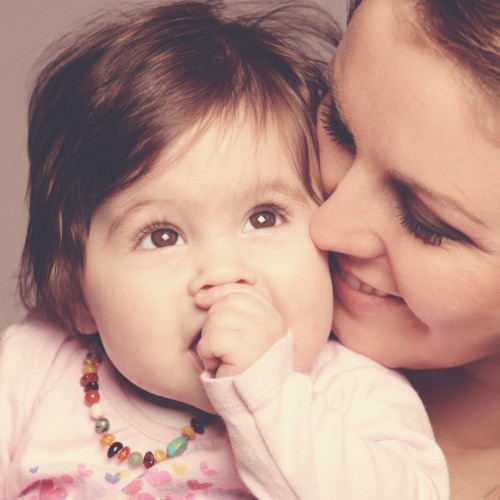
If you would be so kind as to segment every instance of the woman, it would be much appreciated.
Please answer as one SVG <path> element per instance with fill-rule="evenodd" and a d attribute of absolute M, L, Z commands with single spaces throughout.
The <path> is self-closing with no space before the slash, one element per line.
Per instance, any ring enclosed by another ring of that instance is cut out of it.
<path fill-rule="evenodd" d="M 332 93 L 324 102 L 318 129 L 324 186 L 330 196 L 312 221 L 312 236 L 319 248 L 334 251 L 332 261 L 336 300 L 333 327 L 335 334 L 347 346 L 390 367 L 410 369 L 409 376 L 427 406 L 438 442 L 448 458 L 453 499 L 500 498 L 500 375 L 500 111 L 497 103 L 500 92 L 500 7 L 497 1 L 365 0 L 353 6 L 355 10 L 331 67 Z"/>

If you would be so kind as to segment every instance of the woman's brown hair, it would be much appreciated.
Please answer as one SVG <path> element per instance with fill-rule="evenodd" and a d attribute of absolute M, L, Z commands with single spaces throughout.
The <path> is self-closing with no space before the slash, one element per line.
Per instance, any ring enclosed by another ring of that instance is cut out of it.
<path fill-rule="evenodd" d="M 497 105 L 500 94 L 500 2 L 496 0 L 414 0 L 414 4 L 419 17 L 417 21 L 420 27 L 429 39 L 438 45 L 448 56 L 459 64 L 471 76 L 473 80 L 492 101 Z M 360 4 L 363 0 L 350 0 L 349 19 Z"/>

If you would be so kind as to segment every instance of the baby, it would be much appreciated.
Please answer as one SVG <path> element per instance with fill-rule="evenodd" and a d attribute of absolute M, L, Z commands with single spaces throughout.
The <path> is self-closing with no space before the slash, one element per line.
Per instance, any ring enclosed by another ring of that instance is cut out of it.
<path fill-rule="evenodd" d="M 312 45 L 327 42 L 318 16 L 295 7 L 258 16 L 227 16 L 221 3 L 204 2 L 177 3 L 140 9 L 86 28 L 56 53 L 39 76 L 31 99 L 29 131 L 30 183 L 30 215 L 20 277 L 21 296 L 31 315 L 25 322 L 7 328 L 0 345 L 0 403 L 2 410 L 0 461 L 1 495 L 5 498 L 161 498 L 358 499 L 447 498 L 446 467 L 419 398 L 401 376 L 347 350 L 329 339 L 333 299 L 327 254 L 316 249 L 309 236 L 309 220 L 321 200 L 316 152 L 315 115 L 325 87 L 322 63 L 311 56 Z M 311 46 L 292 41 L 306 30 L 311 36 Z"/>

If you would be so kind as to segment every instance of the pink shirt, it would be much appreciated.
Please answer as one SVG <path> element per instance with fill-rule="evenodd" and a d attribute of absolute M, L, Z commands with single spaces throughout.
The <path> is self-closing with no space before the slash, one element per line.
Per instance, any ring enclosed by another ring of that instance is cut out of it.
<path fill-rule="evenodd" d="M 9 327 L 3 334 L 0 348 L 0 498 L 7 500 L 19 498 L 53 499 L 60 498 L 91 500 L 130 498 L 136 500 L 173 499 L 213 499 L 252 498 L 238 476 L 234 463 L 234 459 L 222 420 L 206 428 L 205 433 L 189 443 L 184 455 L 155 464 L 152 469 L 132 468 L 126 462 L 119 464 L 116 456 L 109 460 L 106 454 L 107 448 L 100 445 L 89 410 L 83 401 L 84 394 L 79 382 L 83 359 L 87 351 L 71 338 L 46 323 L 29 321 Z M 143 453 L 156 448 L 165 449 L 167 443 L 180 435 L 180 428 L 189 423 L 190 417 L 172 413 L 172 425 L 161 424 L 135 406 L 109 363 L 105 359 L 99 370 L 101 403 L 111 423 L 111 430 L 118 440 Z"/>
<path fill-rule="evenodd" d="M 234 498 L 285 499 L 421 499 L 448 499 L 447 471 L 442 453 L 434 442 L 430 425 L 420 400 L 402 376 L 346 349 L 334 342 L 328 343 L 308 376 L 291 371 L 292 334 L 288 335 L 247 371 L 235 378 L 210 379 L 206 373 L 202 379 L 214 405 L 225 419 L 234 450 L 233 454 L 224 424 L 220 421 L 207 427 L 204 434 L 189 444 L 184 455 L 155 464 L 150 470 L 130 468 L 127 463 L 118 464 L 116 458 L 108 459 L 96 433 L 79 382 L 85 349 L 57 329 L 42 322 L 29 321 L 9 327 L 3 334 L 0 346 L 0 499 L 33 498 L 108 499 L 133 498 L 137 500 L 162 499 L 230 499 Z M 101 400 L 117 438 L 138 450 L 162 448 L 179 434 L 180 428 L 189 421 L 189 416 L 162 409 L 154 419 L 128 397 L 126 387 L 106 360 L 99 370 Z"/>

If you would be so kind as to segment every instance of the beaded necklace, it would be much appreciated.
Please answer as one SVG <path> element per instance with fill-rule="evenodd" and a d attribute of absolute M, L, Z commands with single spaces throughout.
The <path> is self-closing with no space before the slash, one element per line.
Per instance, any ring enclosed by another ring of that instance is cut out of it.
<path fill-rule="evenodd" d="M 88 348 L 88 352 L 83 361 L 82 374 L 80 384 L 83 388 L 85 394 L 84 399 L 86 405 L 90 407 L 90 415 L 95 421 L 95 429 L 97 433 L 101 434 L 100 443 L 108 447 L 107 456 L 111 459 L 116 455 L 119 463 L 126 461 L 133 467 L 138 467 L 142 465 L 147 469 L 151 467 L 156 463 L 181 455 L 186 450 L 189 441 L 195 440 L 197 434 L 204 434 L 204 427 L 201 421 L 195 418 L 191 419 L 190 424 L 183 427 L 180 436 L 168 443 L 165 451 L 157 448 L 154 452 L 148 451 L 143 454 L 137 451 L 132 451 L 130 447 L 116 440 L 115 436 L 108 432 L 110 428 L 110 421 L 105 417 L 105 413 L 100 402 L 98 369 L 103 359 L 101 350 L 98 345 L 93 344 Z"/>

